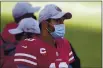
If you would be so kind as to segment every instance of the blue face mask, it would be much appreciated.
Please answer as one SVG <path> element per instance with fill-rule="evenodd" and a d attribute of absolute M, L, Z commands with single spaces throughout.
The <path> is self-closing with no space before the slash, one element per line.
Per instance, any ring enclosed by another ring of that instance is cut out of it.
<path fill-rule="evenodd" d="M 64 24 L 60 24 L 58 25 L 54 25 L 55 31 L 50 33 L 52 34 L 51 35 L 55 38 L 57 38 L 64 37 L 65 31 L 65 25 Z"/>

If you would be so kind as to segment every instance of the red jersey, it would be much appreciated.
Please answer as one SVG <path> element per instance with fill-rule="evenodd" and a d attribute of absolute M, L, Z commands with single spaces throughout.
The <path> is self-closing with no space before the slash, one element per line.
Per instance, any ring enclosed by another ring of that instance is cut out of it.
<path fill-rule="evenodd" d="M 8 30 L 11 29 L 18 27 L 16 26 L 18 25 L 14 22 L 10 22 L 12 23 L 7 24 L 3 30 L 2 34 L 1 34 L 4 40 L 9 42 L 13 42 L 14 44 L 15 40 L 15 36 L 14 35 L 9 33 Z"/>
<path fill-rule="evenodd" d="M 18 45 L 17 46 L 16 52 L 14 58 L 15 56 L 14 60 L 16 64 L 23 64 L 29 66 L 31 67 L 29 68 L 58 68 L 63 67 L 68 68 L 68 64 L 72 63 L 74 60 L 73 52 L 71 50 L 70 45 L 67 40 L 63 38 L 54 40 L 56 41 L 57 48 L 51 45 L 46 43 L 47 42 L 42 41 L 41 39 L 36 37 L 37 38 L 30 39 L 26 39 L 23 41 Z"/>

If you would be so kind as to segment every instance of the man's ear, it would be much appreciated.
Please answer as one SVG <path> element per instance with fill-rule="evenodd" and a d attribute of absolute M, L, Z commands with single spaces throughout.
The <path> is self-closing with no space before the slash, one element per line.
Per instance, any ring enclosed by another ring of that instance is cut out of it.
<path fill-rule="evenodd" d="M 46 37 L 47 36 L 48 36 L 50 31 L 48 29 L 48 22 L 46 21 L 42 21 L 41 24 L 41 32 L 42 36 Z"/>
<path fill-rule="evenodd" d="M 43 29 L 49 30 L 47 31 L 51 32 L 54 32 L 55 30 L 54 26 L 50 23 L 49 22 L 44 20 L 44 21 L 41 22 L 41 23 L 43 26 L 42 25 Z"/>
<path fill-rule="evenodd" d="M 45 30 L 48 26 L 48 22 L 44 20 L 45 21 L 43 21 L 40 23 L 44 26 L 42 26 Z"/>

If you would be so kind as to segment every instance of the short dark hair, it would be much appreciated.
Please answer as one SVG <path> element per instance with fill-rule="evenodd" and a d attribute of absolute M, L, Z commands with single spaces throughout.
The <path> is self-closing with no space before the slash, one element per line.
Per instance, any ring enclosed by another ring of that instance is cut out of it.
<path fill-rule="evenodd" d="M 25 15 L 18 17 L 20 18 L 14 18 L 15 22 L 18 23 L 19 23 L 21 19 L 32 17 L 33 19 L 37 20 L 36 16 L 32 13 L 26 13 L 28 14 L 23 14 Z"/>
<path fill-rule="evenodd" d="M 25 32 L 26 38 L 32 38 L 32 35 L 34 35 L 34 33 L 29 32 Z"/>
<path fill-rule="evenodd" d="M 16 40 L 20 41 L 22 38 L 23 37 L 25 36 L 27 38 L 32 38 L 32 35 L 34 35 L 34 33 L 26 32 L 21 32 L 23 33 L 16 34 L 15 37 Z"/>
<path fill-rule="evenodd" d="M 15 38 L 16 40 L 20 41 L 24 35 L 24 32 L 21 33 L 17 34 L 16 33 Z"/>
<path fill-rule="evenodd" d="M 41 22 L 39 25 L 40 31 L 42 27 L 41 24 Z"/>

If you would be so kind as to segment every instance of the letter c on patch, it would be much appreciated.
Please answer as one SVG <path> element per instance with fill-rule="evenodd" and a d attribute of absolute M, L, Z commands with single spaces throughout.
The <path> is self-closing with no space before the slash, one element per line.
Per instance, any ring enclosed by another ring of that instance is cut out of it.
<path fill-rule="evenodd" d="M 44 48 L 40 48 L 40 52 L 41 54 L 45 54 L 46 53 L 46 49 Z"/>

